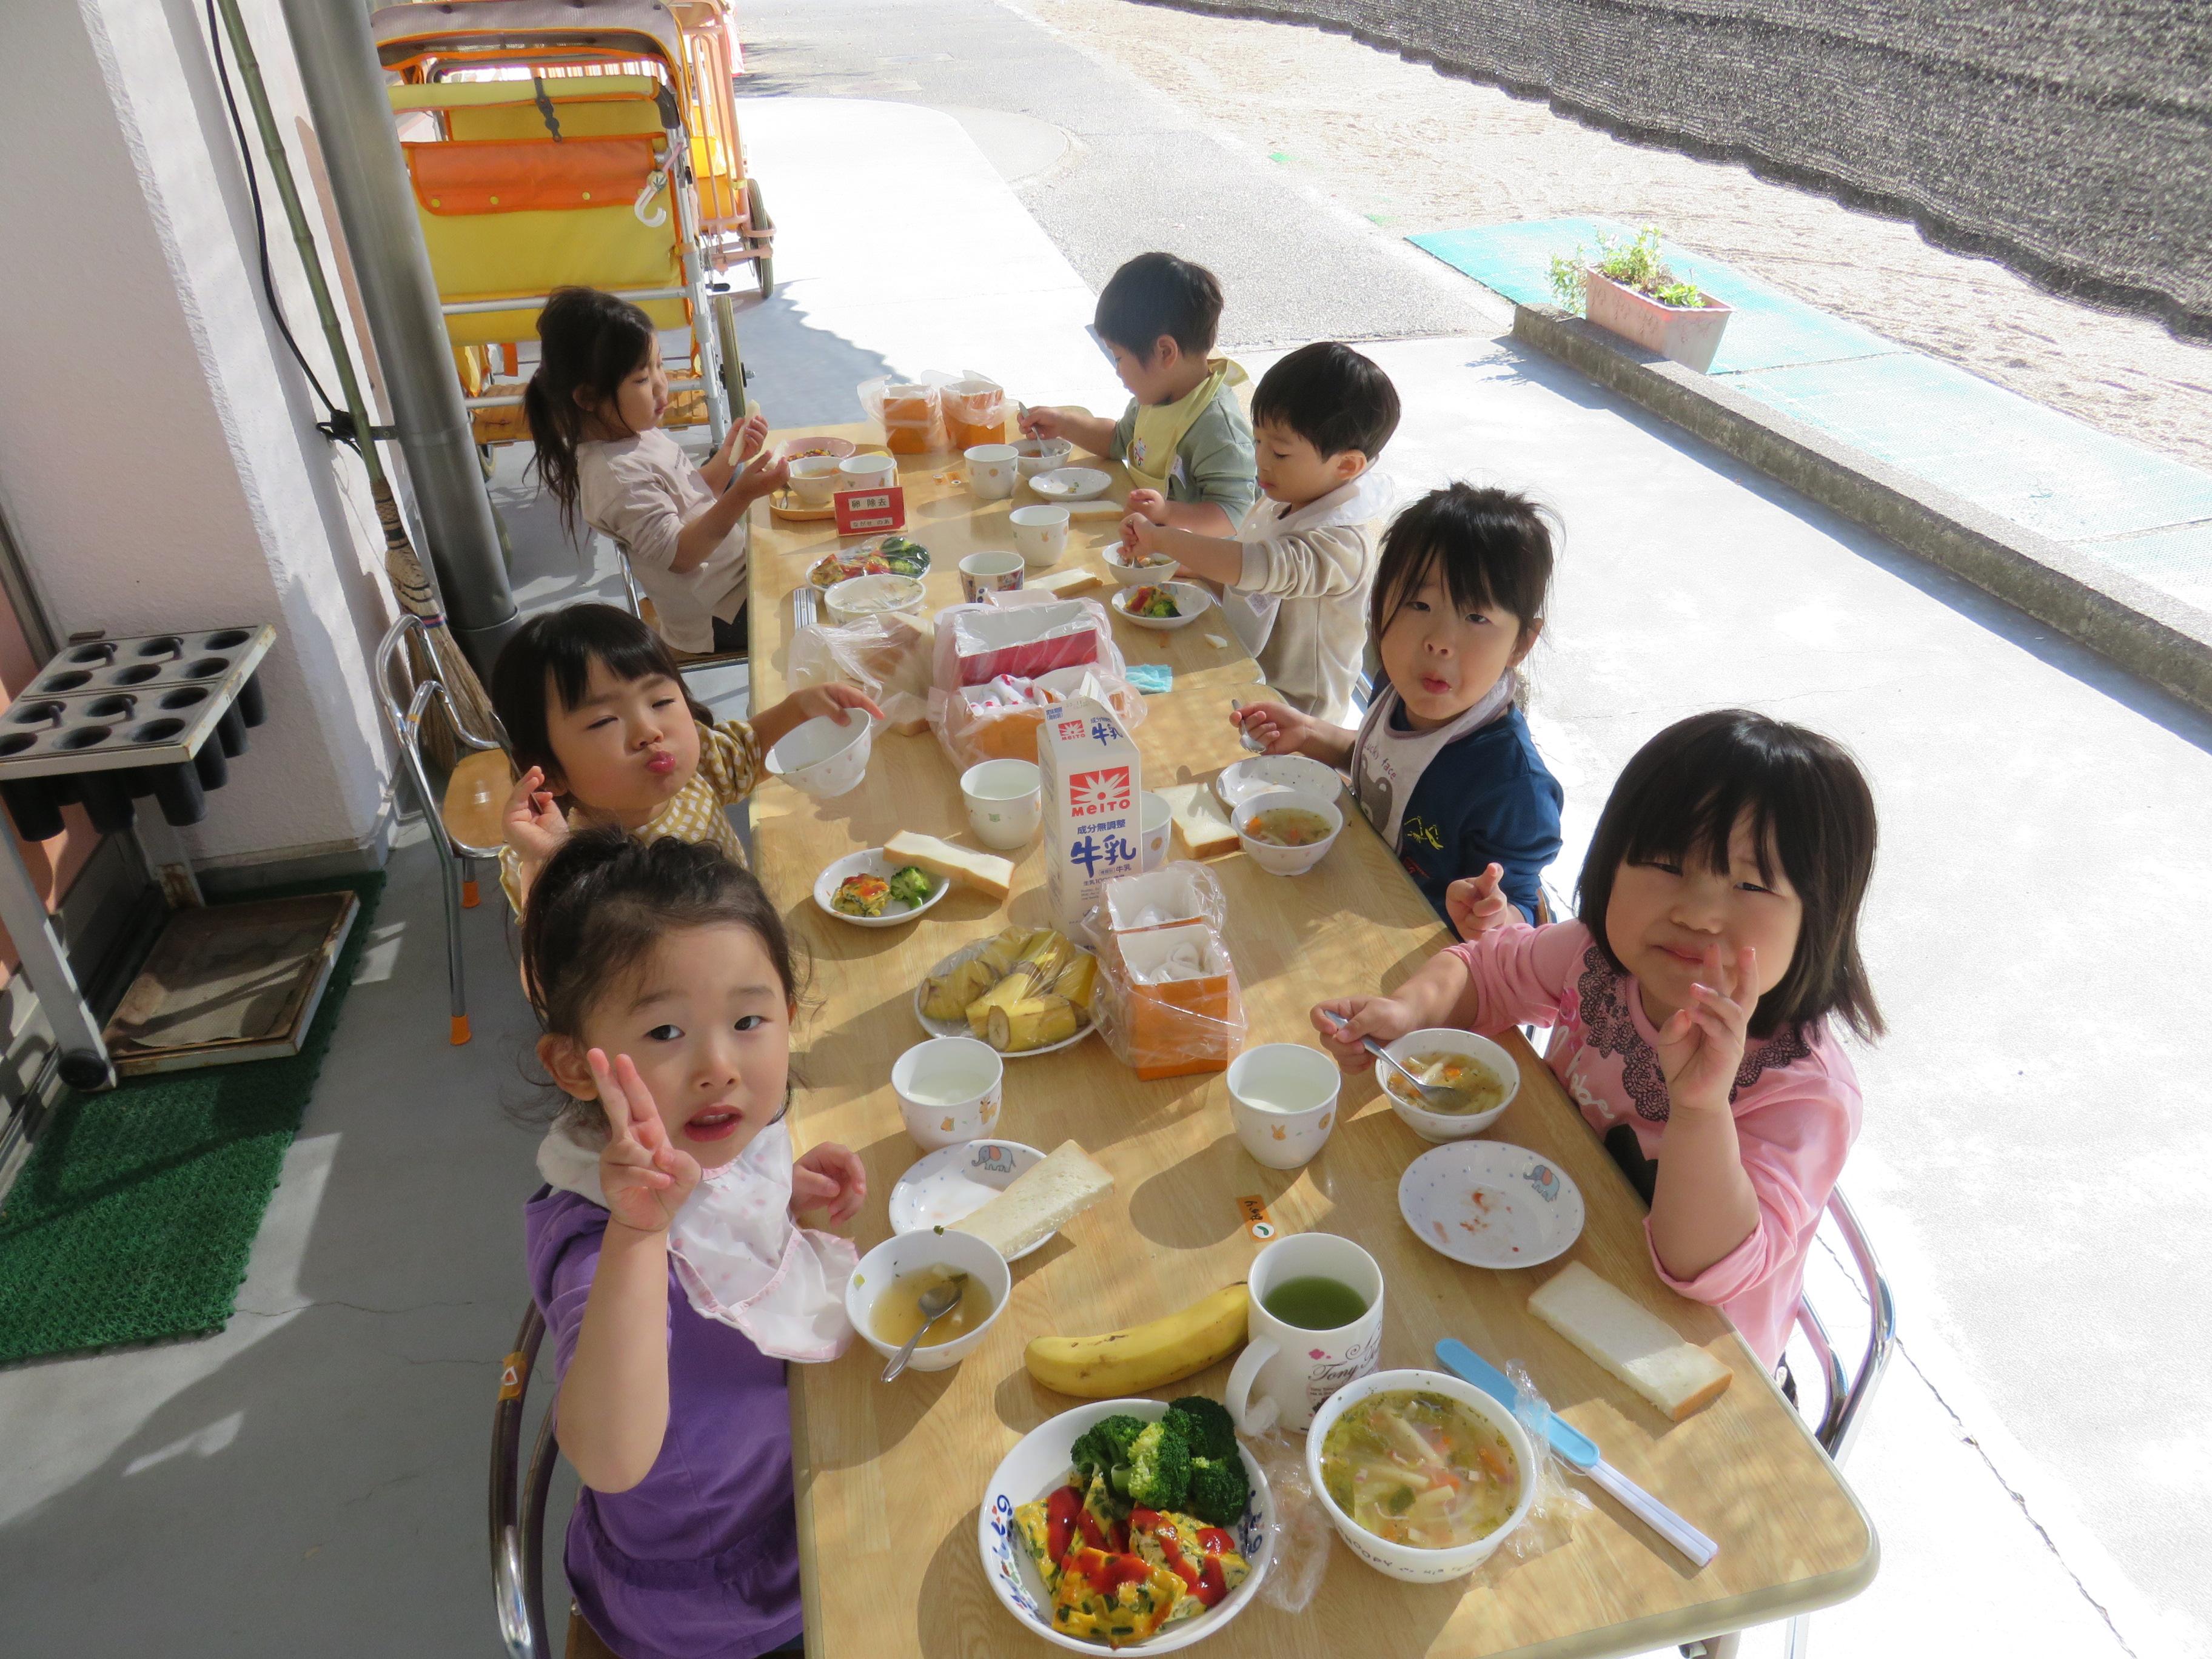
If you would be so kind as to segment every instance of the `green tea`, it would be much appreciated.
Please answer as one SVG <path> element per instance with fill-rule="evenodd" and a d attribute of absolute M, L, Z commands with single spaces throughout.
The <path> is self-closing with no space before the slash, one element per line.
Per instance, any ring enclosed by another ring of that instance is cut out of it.
<path fill-rule="evenodd" d="M 1311 1275 L 1287 1279 L 1274 1287 L 1261 1298 L 1265 1311 L 1288 1324 L 1309 1330 L 1332 1330 L 1351 1324 L 1364 1316 L 1369 1305 L 1357 1291 L 1334 1279 Z"/>

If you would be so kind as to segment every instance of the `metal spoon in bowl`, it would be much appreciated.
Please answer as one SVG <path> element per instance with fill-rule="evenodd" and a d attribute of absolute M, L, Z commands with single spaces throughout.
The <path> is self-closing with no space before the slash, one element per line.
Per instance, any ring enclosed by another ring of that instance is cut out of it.
<path fill-rule="evenodd" d="M 1457 1091 L 1444 1086 L 1425 1083 L 1386 1051 L 1383 1047 L 1370 1037 L 1364 1036 L 1359 1040 L 1364 1048 L 1396 1072 L 1419 1091 L 1425 1104 L 1455 1096 Z M 1347 1018 L 1324 1008 L 1322 1013 L 1341 1030 L 1350 1024 Z"/>
<path fill-rule="evenodd" d="M 948 1282 L 923 1294 L 917 1305 L 925 1320 L 890 1361 L 880 1379 L 886 1383 L 896 1378 L 906 1367 L 916 1346 L 929 1327 L 959 1304 L 967 1277 L 964 1273 L 954 1275 Z"/>

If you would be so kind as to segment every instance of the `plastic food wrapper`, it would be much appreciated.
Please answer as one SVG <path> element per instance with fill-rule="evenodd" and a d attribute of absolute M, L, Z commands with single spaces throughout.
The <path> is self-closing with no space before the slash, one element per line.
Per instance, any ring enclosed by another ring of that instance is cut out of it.
<path fill-rule="evenodd" d="M 1126 680 L 1125 661 L 1113 638 L 1109 616 L 1096 600 L 1050 599 L 1024 603 L 963 605 L 945 607 L 937 614 L 938 635 L 933 683 L 946 692 L 1010 676 L 1033 679 L 1060 669 L 1101 664 L 1115 678 Z"/>
<path fill-rule="evenodd" d="M 882 425 L 885 434 L 885 447 L 896 453 L 934 453 L 948 448 L 942 389 L 958 378 L 936 370 L 910 380 L 883 376 L 860 384 L 857 397 L 869 416 Z"/>
<path fill-rule="evenodd" d="M 1536 1483 L 1535 1496 L 1526 1518 L 1475 1571 L 1474 1582 L 1492 1585 L 1521 1562 L 1543 1555 L 1568 1540 L 1583 1518 L 1596 1507 L 1581 1490 L 1569 1482 L 1569 1468 L 1549 1446 L 1551 1410 L 1522 1363 L 1514 1359 L 1502 1368 L 1519 1395 L 1514 1414 L 1537 1451 L 1537 1467 L 1531 1474 Z"/>
<path fill-rule="evenodd" d="M 1006 441 L 1006 422 L 1010 409 L 1003 387 L 972 369 L 942 387 L 941 398 L 949 443 L 953 449 L 963 451 L 971 447 Z"/>
<path fill-rule="evenodd" d="M 1272 1606 L 1291 1615 L 1303 1612 L 1311 1602 L 1327 1571 L 1336 1532 L 1324 1498 L 1310 1486 L 1304 1440 L 1275 1430 L 1260 1437 L 1243 1437 L 1243 1443 L 1260 1464 L 1267 1480 L 1273 1505 L 1271 1565 L 1259 1593 Z"/>
<path fill-rule="evenodd" d="M 1085 917 L 1085 929 L 1094 950 L 1104 950 L 1111 936 L 1193 923 L 1206 923 L 1218 933 L 1225 929 L 1226 903 L 1217 878 L 1204 864 L 1180 860 L 1152 872 L 1115 878 L 1102 884 L 1097 905 Z"/>
<path fill-rule="evenodd" d="M 933 642 L 931 624 L 896 613 L 877 613 L 843 625 L 817 622 L 794 633 L 788 651 L 787 681 L 791 688 L 842 682 L 866 691 L 884 710 L 886 723 L 902 732 L 916 733 L 928 723 L 928 697 Z"/>
<path fill-rule="evenodd" d="M 1109 708 L 1126 730 L 1140 724 L 1146 713 L 1140 693 L 1111 673 L 1087 667 L 1056 671 L 1034 680 L 1009 676 L 949 692 L 933 687 L 927 693 L 927 719 L 949 757 L 960 770 L 988 759 L 1037 760 L 1036 737 L 1048 707 L 1072 697 L 1087 697 Z"/>
<path fill-rule="evenodd" d="M 1146 1080 L 1224 1070 L 1243 1046 L 1248 1028 L 1234 963 L 1218 929 L 1208 921 L 1106 935 L 1093 994 L 1093 1018 L 1111 1051 Z"/>

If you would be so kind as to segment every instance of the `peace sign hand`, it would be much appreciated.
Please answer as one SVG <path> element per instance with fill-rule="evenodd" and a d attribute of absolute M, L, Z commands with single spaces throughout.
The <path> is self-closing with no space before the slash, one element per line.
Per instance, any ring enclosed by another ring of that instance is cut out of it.
<path fill-rule="evenodd" d="M 1755 951 L 1747 946 L 1737 952 L 1733 965 L 1723 962 L 1720 946 L 1716 941 L 1705 948 L 1699 981 L 1692 985 L 1691 1002 L 1671 1014 L 1658 1030 L 1656 1048 L 1674 1109 L 1729 1110 L 1730 1093 L 1747 1043 L 1747 1021 L 1758 999 Z"/>
<path fill-rule="evenodd" d="M 1487 930 L 1519 919 L 1510 902 L 1500 890 L 1503 874 L 1502 866 L 1492 861 L 1478 876 L 1456 879 L 1447 887 L 1446 901 L 1447 914 L 1460 939 L 1471 941 Z"/>
<path fill-rule="evenodd" d="M 702 1174 L 696 1159 L 672 1145 L 651 1096 L 631 1058 L 618 1054 L 611 1064 L 604 1049 L 592 1048 L 586 1057 L 608 1122 L 608 1139 L 600 1159 L 599 1174 L 604 1199 L 613 1219 L 640 1232 L 663 1232 L 697 1183 Z"/>

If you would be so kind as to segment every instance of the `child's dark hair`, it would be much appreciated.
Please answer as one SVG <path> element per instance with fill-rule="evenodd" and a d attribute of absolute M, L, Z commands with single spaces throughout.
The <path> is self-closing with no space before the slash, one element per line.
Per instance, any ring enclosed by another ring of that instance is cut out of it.
<path fill-rule="evenodd" d="M 1796 949 L 1786 975 L 1760 999 L 1748 1025 L 1758 1038 L 1835 1013 L 1863 1037 L 1877 1037 L 1885 1030 L 1861 957 L 1856 927 L 1877 848 L 1876 814 L 1870 789 L 1855 759 L 1841 745 L 1816 732 L 1745 709 L 1726 709 L 1691 716 L 1661 731 L 1628 762 L 1601 814 L 1577 884 L 1577 913 L 1616 969 L 1623 967 L 1605 933 L 1605 917 L 1617 871 L 1623 863 L 1698 860 L 1717 872 L 1728 871 L 1730 835 L 1747 811 L 1763 875 L 1771 877 L 1773 857 L 1802 901 L 1802 915 Z"/>
<path fill-rule="evenodd" d="M 544 611 L 530 618 L 504 643 L 494 666 L 489 690 L 494 709 L 507 735 L 509 750 L 519 769 L 541 768 L 550 780 L 562 776 L 548 734 L 549 697 L 570 708 L 584 699 L 594 662 L 603 663 L 612 676 L 624 683 L 664 675 L 682 689 L 693 720 L 711 725 L 712 714 L 691 698 L 672 653 L 661 639 L 629 611 L 601 603 L 580 603 Z"/>
<path fill-rule="evenodd" d="M 1354 451 L 1372 462 L 1394 433 L 1401 415 L 1400 399 L 1388 375 L 1370 359 L 1340 342 L 1316 342 L 1291 352 L 1267 371 L 1255 390 L 1250 413 L 1255 426 L 1266 422 L 1281 426 L 1310 443 L 1322 459 Z"/>
<path fill-rule="evenodd" d="M 1159 337 L 1170 337 L 1186 355 L 1204 357 L 1213 347 L 1224 298 L 1218 279 L 1206 268 L 1169 253 L 1155 252 L 1138 255 L 1121 265 L 1101 291 L 1095 312 L 1094 328 L 1104 340 L 1149 362 Z"/>
<path fill-rule="evenodd" d="M 611 410 L 621 384 L 647 361 L 655 334 L 652 321 L 641 308 L 610 293 L 587 288 L 564 288 L 553 291 L 537 320 L 542 357 L 524 392 L 523 409 L 535 448 L 534 464 L 545 487 L 559 504 L 564 526 L 574 535 L 578 503 L 577 449 L 586 414 L 575 395 L 580 389 L 593 405 Z"/>
<path fill-rule="evenodd" d="M 736 925 L 753 931 L 768 955 L 788 1002 L 797 1001 L 802 985 L 783 920 L 756 878 L 716 848 L 667 836 L 645 844 L 617 829 L 577 831 L 550 858 L 532 887 L 522 922 L 521 951 L 525 990 L 544 1032 L 578 1040 L 591 1007 L 647 961 L 655 945 L 672 930 L 705 926 Z M 585 1126 L 599 1122 L 599 1109 L 570 1101 L 556 1114 Z"/>
<path fill-rule="evenodd" d="M 1384 535 L 1370 599 L 1370 638 L 1377 641 L 1405 605 L 1415 598 L 1432 572 L 1457 613 L 1502 609 L 1519 619 L 1524 640 L 1546 613 L 1553 567 L 1553 539 L 1541 509 L 1527 496 L 1509 490 L 1455 483 L 1433 490 L 1396 516 Z"/>

